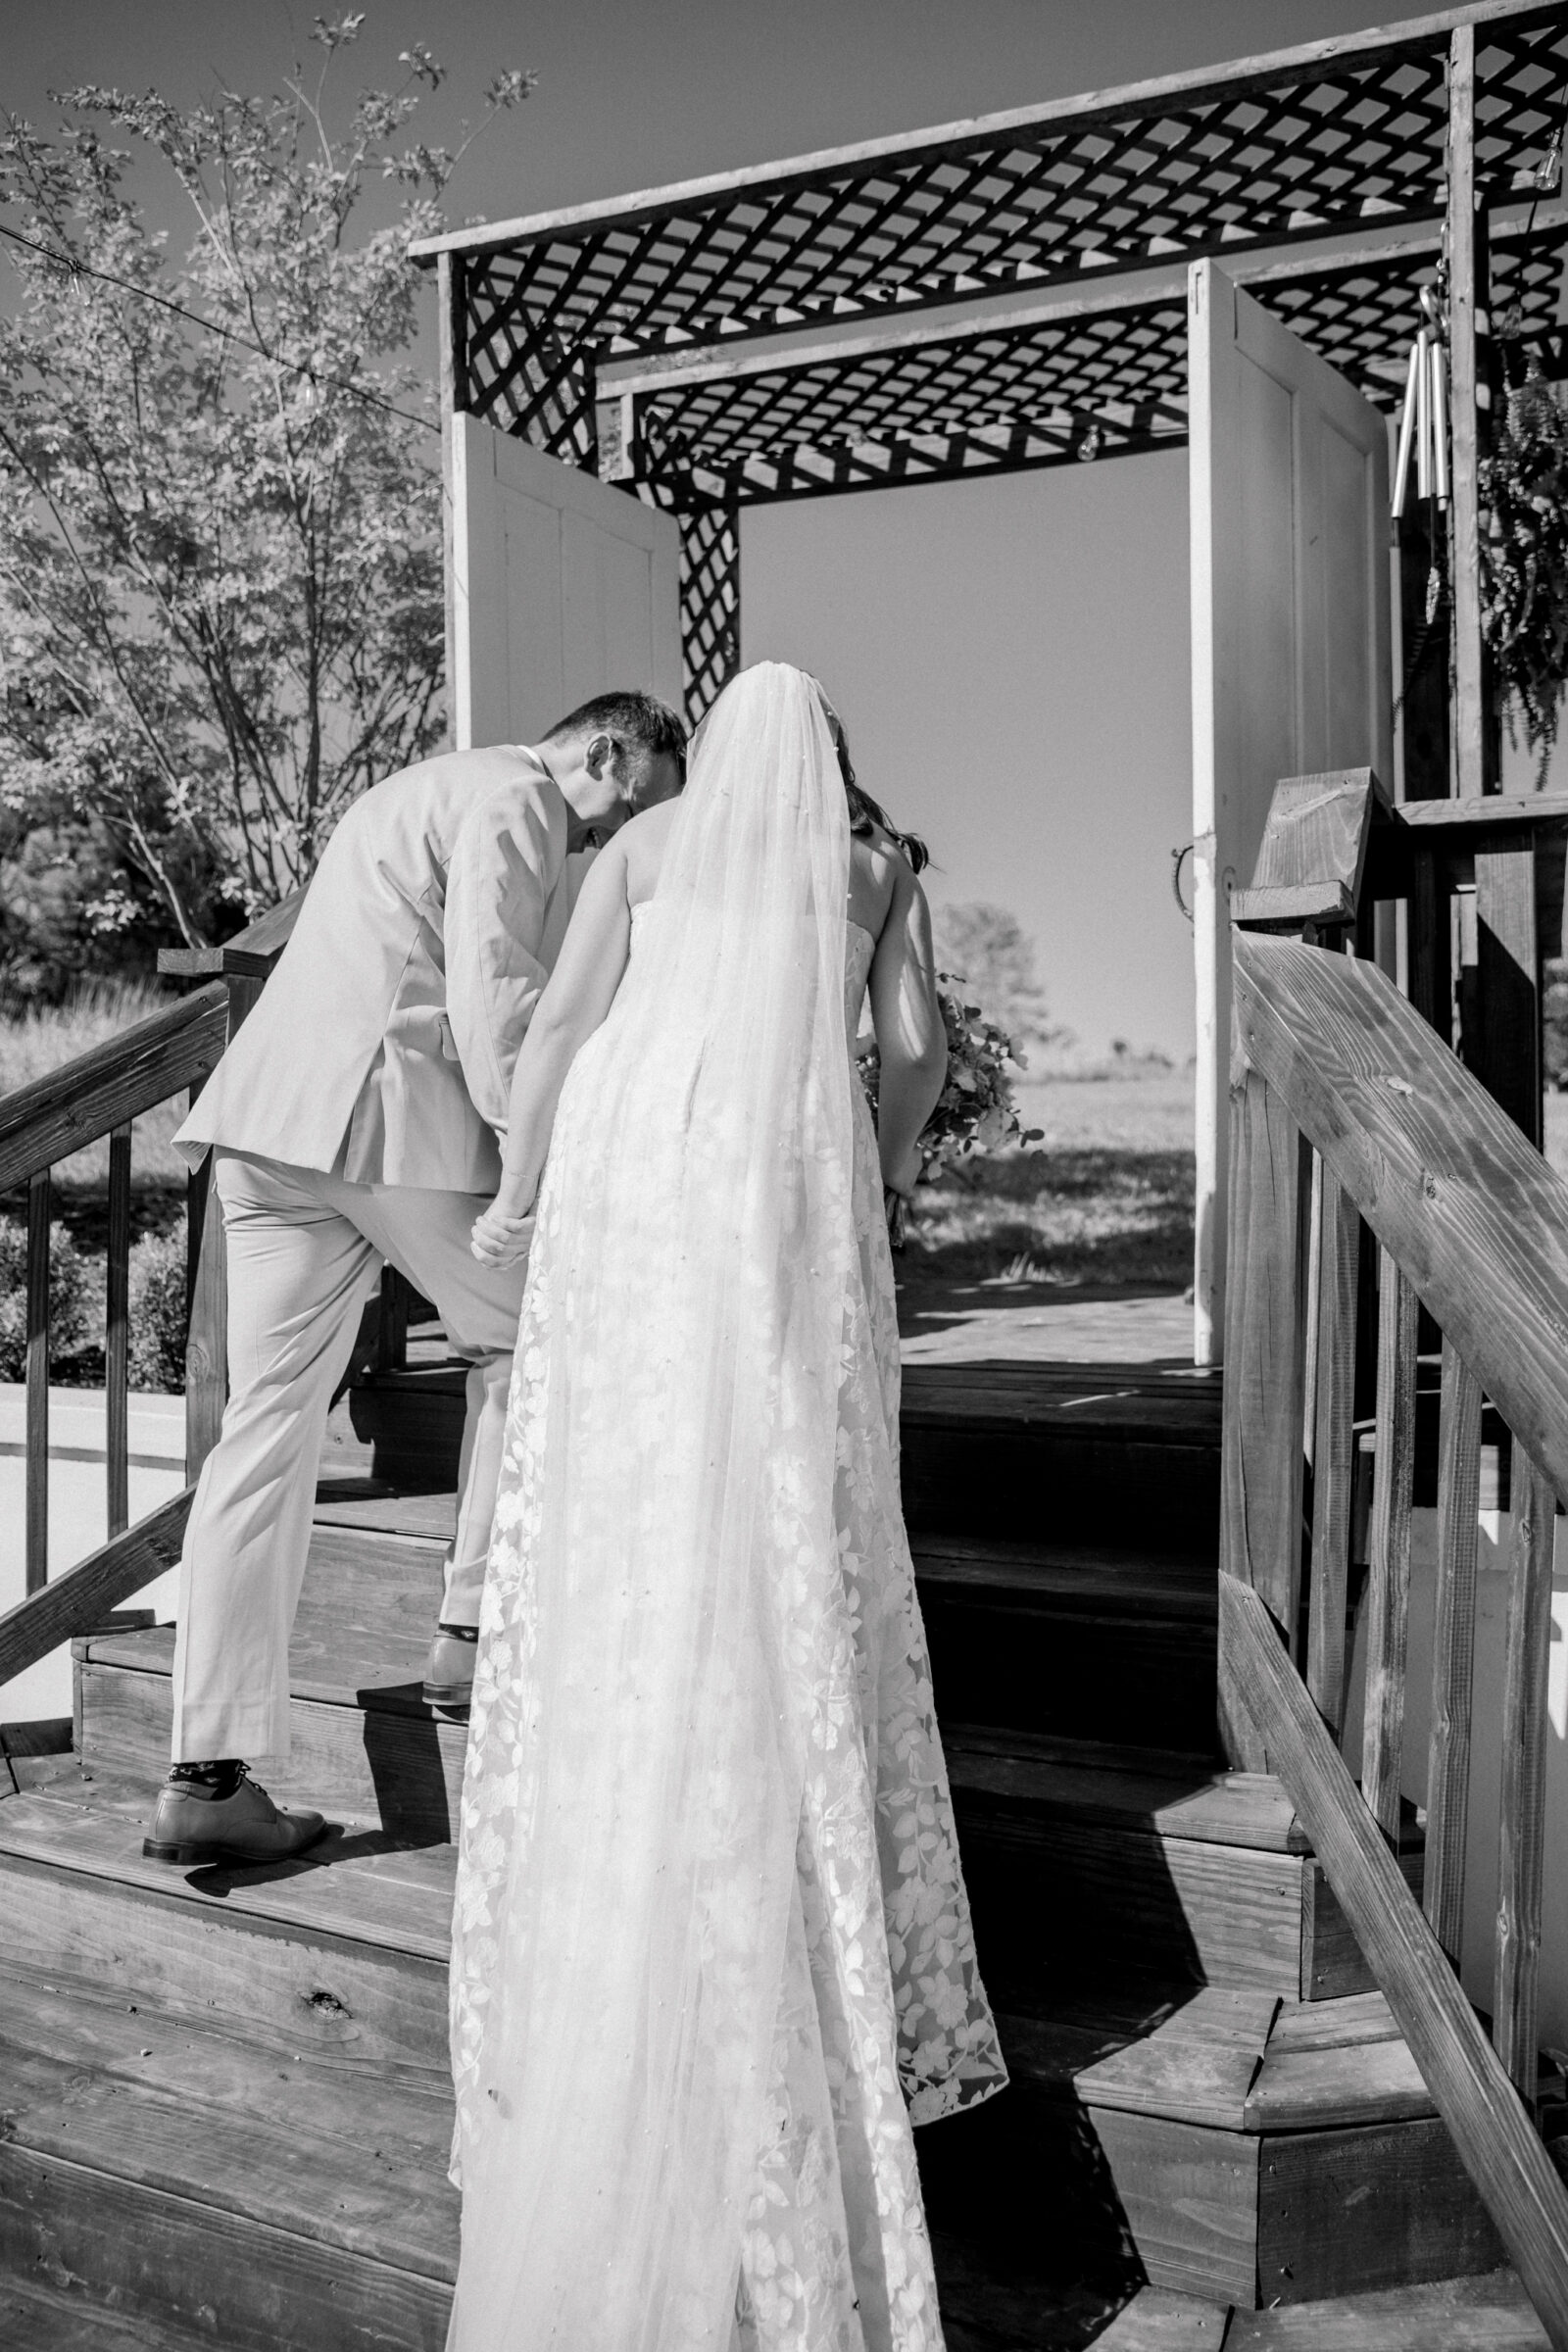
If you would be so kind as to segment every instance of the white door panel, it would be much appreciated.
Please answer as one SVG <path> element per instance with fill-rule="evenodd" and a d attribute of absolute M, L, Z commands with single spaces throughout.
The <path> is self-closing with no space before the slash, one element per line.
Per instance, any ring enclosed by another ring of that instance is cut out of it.
<path fill-rule="evenodd" d="M 674 518 L 465 414 L 452 417 L 451 643 L 449 667 L 455 745 L 534 741 L 569 709 L 596 693 L 614 687 L 645 687 L 678 710 L 683 700 L 679 604 L 679 527 Z"/>
<path fill-rule="evenodd" d="M 1194 728 L 1195 944 L 1198 1012 L 1195 1351 L 1200 1362 L 1218 1360 L 1223 1310 L 1230 1026 L 1229 892 L 1250 882 L 1276 780 L 1283 776 L 1368 763 L 1393 786 L 1386 422 L 1351 385 L 1208 261 L 1190 270 L 1189 355 Z"/>

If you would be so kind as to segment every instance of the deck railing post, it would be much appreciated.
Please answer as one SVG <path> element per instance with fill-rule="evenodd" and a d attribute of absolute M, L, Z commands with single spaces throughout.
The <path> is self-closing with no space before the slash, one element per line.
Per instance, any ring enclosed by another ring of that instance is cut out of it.
<path fill-rule="evenodd" d="M 1417 1294 L 1389 1250 L 1382 1250 L 1379 1267 L 1379 1341 L 1373 1497 L 1367 1604 L 1367 1659 L 1362 1785 L 1366 1804 L 1392 1841 L 1398 1842 L 1403 1722 L 1406 1690 L 1416 1388 Z"/>
<path fill-rule="evenodd" d="M 1316 1705 L 1337 1731 L 1343 1720 L 1348 1579 L 1354 1460 L 1354 1391 L 1360 1219 L 1356 1207 L 1329 1170 L 1318 1161 L 1318 1232 L 1317 1335 L 1314 1355 L 1312 1521 L 1306 1680 Z"/>
<path fill-rule="evenodd" d="M 1438 1505 L 1438 1547 L 1423 1906 L 1437 1937 L 1456 1968 L 1461 1956 L 1468 1797 L 1472 1745 L 1472 1700 L 1478 1536 L 1482 1398 L 1480 1386 L 1448 1339 L 1443 1342 Z"/>
<path fill-rule="evenodd" d="M 1517 1439 L 1514 1444 L 1511 1482 L 1512 1529 L 1502 1721 L 1503 1728 L 1494 2020 L 1494 2044 L 1524 2099 L 1534 2108 L 1537 2082 L 1538 1985 L 1543 1885 L 1548 1680 L 1555 1495 L 1541 1470 Z"/>
<path fill-rule="evenodd" d="M 110 1147 L 106 1286 L 105 1387 L 106 1434 L 107 1533 L 111 1539 L 122 1533 L 128 1525 L 128 1266 L 130 1240 L 131 1125 L 127 1123 L 112 1131 Z"/>
<path fill-rule="evenodd" d="M 30 1178 L 28 1196 L 26 1272 L 25 1410 L 25 1590 L 29 1595 L 44 1587 L 48 1571 L 48 1466 L 52 1180 L 48 1168 Z"/>
<path fill-rule="evenodd" d="M 1222 1467 L 1221 1562 L 1228 1572 L 1259 1592 L 1294 1649 L 1301 1564 L 1303 1463 L 1304 1299 L 1311 1189 L 1309 1157 L 1294 1119 L 1258 1074 L 1239 1062 L 1231 1090 L 1231 1152 Z M 1221 1736 L 1234 1761 L 1247 1770 L 1266 1768 L 1255 1730 L 1245 1709 L 1232 1702 L 1222 1636 L 1220 1662 Z"/>

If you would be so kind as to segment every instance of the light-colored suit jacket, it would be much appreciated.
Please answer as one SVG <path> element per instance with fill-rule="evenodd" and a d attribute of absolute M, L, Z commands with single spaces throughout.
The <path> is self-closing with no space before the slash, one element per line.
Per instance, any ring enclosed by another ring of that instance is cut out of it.
<path fill-rule="evenodd" d="M 173 1141 L 194 1165 L 211 1144 L 340 1174 L 350 1181 L 484 1193 L 496 1191 L 514 1057 L 557 956 L 569 912 L 567 805 L 551 777 L 518 746 L 440 755 L 377 783 L 349 809 L 331 836 L 279 962 Z"/>

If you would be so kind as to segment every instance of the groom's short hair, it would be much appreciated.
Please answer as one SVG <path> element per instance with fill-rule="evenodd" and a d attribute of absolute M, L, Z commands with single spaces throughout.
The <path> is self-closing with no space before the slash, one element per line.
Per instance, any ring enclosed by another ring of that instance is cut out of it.
<path fill-rule="evenodd" d="M 688 732 L 680 716 L 653 695 L 641 690 L 612 690 L 589 699 L 557 722 L 544 740 L 560 743 L 584 734 L 601 733 L 611 736 L 622 754 L 630 754 L 639 769 L 660 757 L 669 757 L 683 767 Z"/>

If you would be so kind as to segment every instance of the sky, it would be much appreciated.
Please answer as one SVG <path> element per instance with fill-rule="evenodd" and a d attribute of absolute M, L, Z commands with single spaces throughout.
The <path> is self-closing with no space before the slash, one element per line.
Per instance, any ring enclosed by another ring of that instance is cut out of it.
<path fill-rule="evenodd" d="M 1099 1054 L 1115 1039 L 1184 1056 L 1193 1043 L 1191 934 L 1170 893 L 1171 852 L 1191 835 L 1186 455 L 1179 452 L 747 511 L 743 526 L 742 658 L 794 660 L 820 673 L 847 719 L 859 775 L 896 817 L 929 839 L 933 902 L 985 899 L 1008 906 L 1034 939 L 1053 1015 Z M 450 142 L 496 71 L 530 67 L 540 78 L 525 106 L 490 125 L 447 192 L 450 220 L 506 218 L 1267 51 L 1390 21 L 1391 7 L 1348 0 L 549 0 L 534 7 L 482 0 L 368 0 L 360 41 L 334 64 L 339 91 L 395 80 L 397 51 L 424 39 L 451 76 L 419 120 L 422 136 Z M 56 116 L 47 93 L 87 80 L 147 88 L 187 103 L 220 82 L 264 91 L 320 56 L 308 41 L 315 9 L 278 0 L 7 0 L 0 104 L 45 127 Z M 179 215 L 149 177 L 148 204 L 181 237 Z"/>

